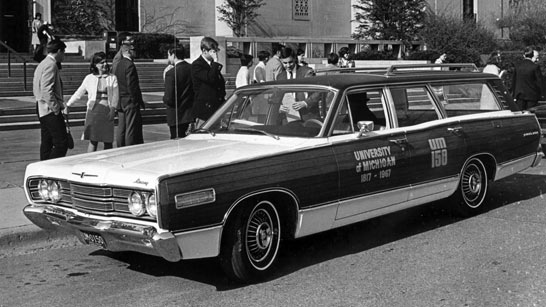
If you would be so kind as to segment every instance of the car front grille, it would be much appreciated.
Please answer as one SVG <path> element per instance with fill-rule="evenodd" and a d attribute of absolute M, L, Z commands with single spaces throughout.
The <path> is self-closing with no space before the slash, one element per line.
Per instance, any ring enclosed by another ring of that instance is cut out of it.
<path fill-rule="evenodd" d="M 128 206 L 128 198 L 134 190 L 116 187 L 108 187 L 70 182 L 69 181 L 55 180 L 60 184 L 62 197 L 58 205 L 77 209 L 84 212 L 109 216 L 119 216 L 134 217 L 130 212 Z M 38 188 L 39 178 L 33 178 L 28 181 L 28 188 L 32 199 L 39 202 L 42 200 L 38 192 Z M 143 216 L 144 219 L 152 219 L 148 216 Z"/>
<path fill-rule="evenodd" d="M 71 194 L 73 205 L 76 208 L 87 210 L 106 212 L 122 212 L 129 213 L 127 200 L 132 190 L 107 187 L 98 187 L 72 183 L 70 184 L 71 190 Z"/>

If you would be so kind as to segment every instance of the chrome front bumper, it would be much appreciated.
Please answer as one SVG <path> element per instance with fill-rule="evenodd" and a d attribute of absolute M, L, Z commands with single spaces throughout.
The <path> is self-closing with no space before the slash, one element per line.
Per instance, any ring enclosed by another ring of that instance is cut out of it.
<path fill-rule="evenodd" d="M 104 248 L 111 251 L 134 251 L 152 255 L 159 256 L 169 261 L 175 262 L 182 259 L 182 253 L 175 235 L 169 232 L 158 232 L 156 227 L 152 224 L 136 223 L 126 219 L 107 219 L 52 205 L 28 205 L 23 210 L 26 217 L 35 224 L 40 227 L 46 229 L 62 229 L 77 236 L 80 241 L 85 244 L 90 244 L 86 241 L 84 233 L 100 235 L 104 240 L 105 245 Z"/>

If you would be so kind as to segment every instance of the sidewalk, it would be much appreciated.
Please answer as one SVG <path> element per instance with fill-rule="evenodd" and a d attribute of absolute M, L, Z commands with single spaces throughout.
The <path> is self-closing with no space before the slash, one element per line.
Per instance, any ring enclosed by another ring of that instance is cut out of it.
<path fill-rule="evenodd" d="M 12 249 L 25 242 L 34 242 L 42 240 L 54 240 L 66 237 L 62 232 L 50 233 L 39 228 L 26 219 L 22 212 L 23 208 L 28 204 L 23 189 L 24 172 L 27 164 L 39 161 L 40 130 L 36 129 L 22 130 L 0 131 L 0 197 L 1 201 L 0 206 L 0 257 L 5 249 Z M 166 124 L 144 125 L 144 139 L 145 143 L 169 139 L 169 130 Z M 34 107 L 33 97 L 0 97 L 0 109 Z M 74 155 L 86 152 L 88 143 L 79 139 L 84 127 L 71 127 L 75 143 L 74 149 L 68 151 L 67 155 Z M 161 101 L 163 93 L 143 93 L 146 102 L 152 103 Z M 101 143 L 99 149 L 103 147 Z"/>

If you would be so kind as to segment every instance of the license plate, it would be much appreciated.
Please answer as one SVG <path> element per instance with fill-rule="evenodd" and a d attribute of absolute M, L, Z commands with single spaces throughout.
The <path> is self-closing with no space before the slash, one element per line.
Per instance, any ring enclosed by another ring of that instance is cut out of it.
<path fill-rule="evenodd" d="M 99 246 L 99 247 L 104 248 L 106 247 L 106 243 L 103 237 L 97 234 L 82 232 L 82 233 L 84 240 L 87 244 Z"/>

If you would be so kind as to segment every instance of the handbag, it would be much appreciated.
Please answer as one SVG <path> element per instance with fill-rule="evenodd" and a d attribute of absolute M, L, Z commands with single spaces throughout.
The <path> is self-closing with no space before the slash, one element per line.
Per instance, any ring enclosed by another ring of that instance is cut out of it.
<path fill-rule="evenodd" d="M 67 138 L 67 145 L 68 149 L 73 149 L 74 147 L 74 142 L 73 138 L 71 134 L 68 118 L 68 115 L 65 115 L 66 126 Z"/>

